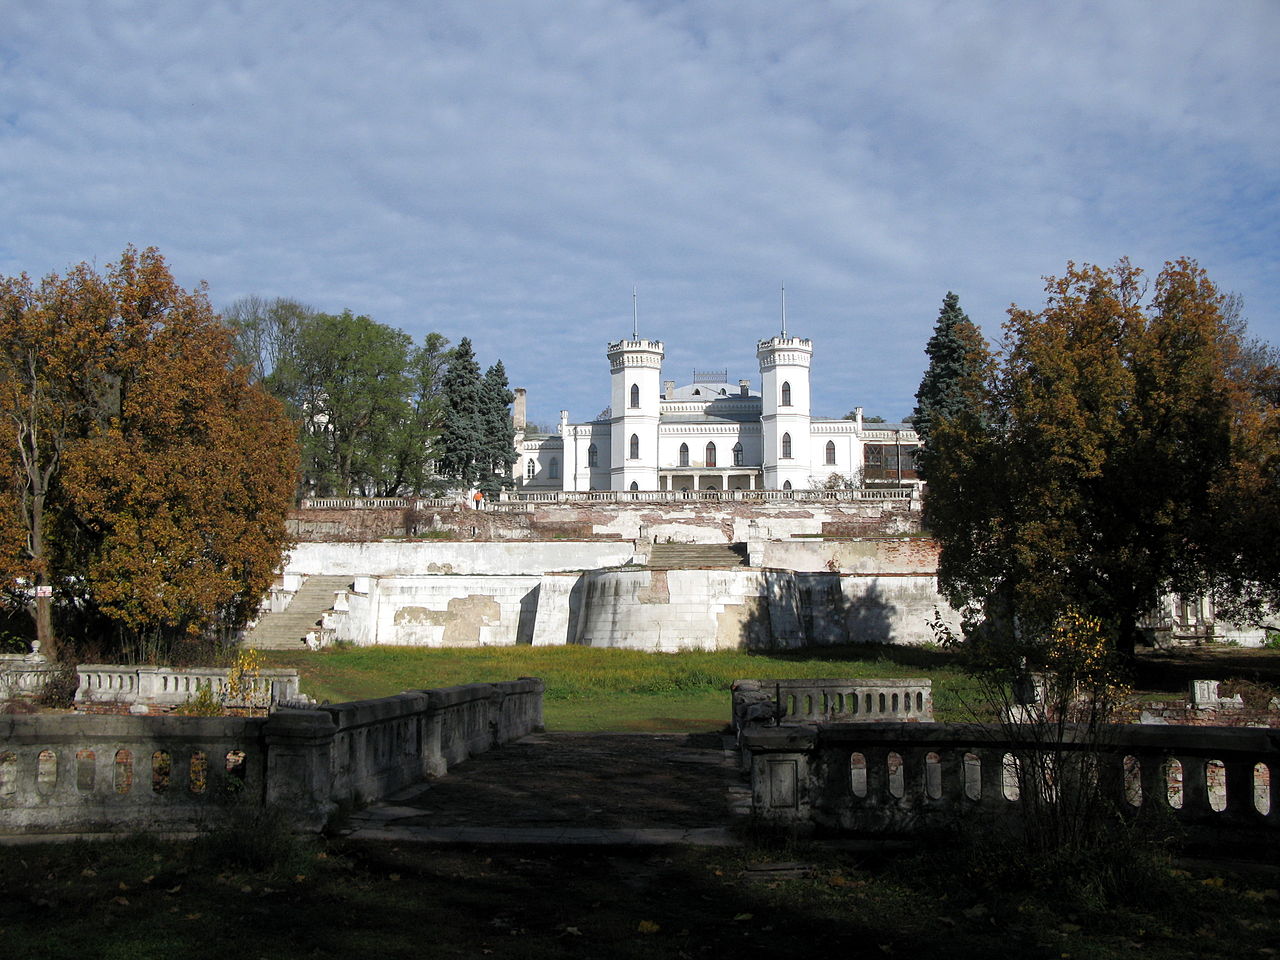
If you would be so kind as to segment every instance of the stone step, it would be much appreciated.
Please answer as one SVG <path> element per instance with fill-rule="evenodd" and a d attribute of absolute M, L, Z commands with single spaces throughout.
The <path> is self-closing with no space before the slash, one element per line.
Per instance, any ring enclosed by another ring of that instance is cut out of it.
<path fill-rule="evenodd" d="M 702 568 L 723 569 L 747 565 L 746 544 L 653 544 L 647 565 L 651 569 L 698 569 Z"/>
<path fill-rule="evenodd" d="M 335 592 L 350 587 L 352 578 L 345 576 L 310 576 L 285 610 L 263 614 L 245 639 L 244 646 L 256 649 L 305 650 L 305 638 L 308 633 L 317 630 L 323 615 L 333 607 Z"/>

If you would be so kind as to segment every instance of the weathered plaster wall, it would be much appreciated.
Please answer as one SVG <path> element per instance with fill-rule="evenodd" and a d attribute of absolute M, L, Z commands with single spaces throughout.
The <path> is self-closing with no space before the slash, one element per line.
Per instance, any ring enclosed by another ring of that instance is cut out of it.
<path fill-rule="evenodd" d="M 480 542 L 404 541 L 375 541 L 371 542 L 302 542 L 291 551 L 285 567 L 286 574 L 372 576 L 472 575 L 539 575 L 548 571 L 594 569 L 625 564 L 635 556 L 634 545 L 628 542 L 610 541 Z"/>
<path fill-rule="evenodd" d="M 734 648 L 776 649 L 803 645 L 795 580 L 784 571 L 738 570 L 644 570 L 602 571 L 584 574 L 583 605 L 575 642 L 585 645 L 663 651 Z"/>
<path fill-rule="evenodd" d="M 921 643 L 934 639 L 927 625 L 937 610 L 955 628 L 959 618 L 937 595 L 933 542 L 916 538 L 884 538 L 844 542 L 803 541 L 762 544 L 768 568 L 658 570 L 615 566 L 632 555 L 630 545 L 601 543 L 397 543 L 300 545 L 290 568 L 355 574 L 345 613 L 329 615 L 334 636 L 359 644 L 458 646 L 530 643 L 538 645 L 580 644 L 653 650 L 740 648 L 767 649 L 851 643 Z M 583 570 L 594 559 L 613 568 Z"/>
<path fill-rule="evenodd" d="M 367 591 L 349 594 L 347 615 L 334 618 L 335 637 L 361 644 L 467 647 L 471 646 L 528 644 L 533 642 L 540 578 L 536 576 L 439 576 L 415 577 L 372 577 L 358 584 Z"/>
<path fill-rule="evenodd" d="M 933 539 L 921 536 L 871 537 L 847 540 L 769 540 L 759 546 L 759 565 L 806 572 L 834 572 L 868 574 L 932 574 L 937 570 L 938 544 Z"/>

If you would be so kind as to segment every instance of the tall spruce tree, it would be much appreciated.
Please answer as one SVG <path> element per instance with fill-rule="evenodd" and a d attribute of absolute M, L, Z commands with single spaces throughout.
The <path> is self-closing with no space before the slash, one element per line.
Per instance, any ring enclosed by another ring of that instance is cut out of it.
<path fill-rule="evenodd" d="M 916 395 L 917 405 L 913 414 L 913 425 L 922 442 L 922 448 L 917 457 L 917 468 L 921 477 L 927 479 L 929 460 L 928 441 L 937 423 L 945 419 L 953 419 L 965 412 L 980 411 L 985 403 L 986 386 L 991 364 L 990 352 L 984 337 L 960 307 L 958 295 L 949 291 L 945 296 L 934 331 L 926 346 L 929 363 Z"/>
<path fill-rule="evenodd" d="M 487 449 L 487 468 L 478 485 L 488 498 L 495 496 L 503 489 L 513 486 L 512 468 L 517 459 L 514 426 L 511 418 L 510 405 L 514 399 L 502 361 L 498 360 L 486 371 L 484 379 L 485 417 L 484 432 Z"/>
<path fill-rule="evenodd" d="M 491 469 L 490 444 L 487 440 L 486 426 L 488 405 L 486 401 L 485 386 L 469 338 L 462 338 L 453 352 L 442 384 L 445 407 L 440 436 L 441 454 L 438 463 L 439 472 L 456 485 L 465 488 L 477 487 L 484 473 Z"/>

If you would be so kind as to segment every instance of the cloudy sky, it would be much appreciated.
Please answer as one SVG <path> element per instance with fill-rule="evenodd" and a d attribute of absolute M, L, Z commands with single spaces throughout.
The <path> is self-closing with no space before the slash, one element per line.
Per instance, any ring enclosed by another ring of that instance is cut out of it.
<path fill-rule="evenodd" d="M 156 2 L 0 0 L 0 273 L 44 275 L 85 259 L 105 266 L 128 244 L 159 247 L 184 286 L 206 281 L 215 306 L 249 294 L 293 297 L 322 310 L 351 309 L 419 336 L 429 330 L 472 339 L 483 364 L 502 357 L 514 384 L 528 387 L 534 419 L 591 418 L 608 403 L 607 341 L 631 335 L 633 285 L 638 291 L 640 333 L 666 343 L 665 377 L 686 383 L 695 368 L 759 380 L 754 345 L 780 328 L 780 286 L 786 283 L 788 332 L 814 340 L 814 413 L 838 416 L 857 405 L 893 420 L 909 413 L 924 364 L 923 347 L 948 289 L 992 337 L 1010 303 L 1042 304 L 1042 275 L 1061 273 L 1069 260 L 1109 264 L 1124 255 L 1153 272 L 1175 256 L 1196 257 L 1222 288 L 1242 294 L 1253 331 L 1280 343 L 1280 4 L 1272 0 L 1111 0 L 1041 3 L 964 0 L 629 2 L 625 0 Z"/>

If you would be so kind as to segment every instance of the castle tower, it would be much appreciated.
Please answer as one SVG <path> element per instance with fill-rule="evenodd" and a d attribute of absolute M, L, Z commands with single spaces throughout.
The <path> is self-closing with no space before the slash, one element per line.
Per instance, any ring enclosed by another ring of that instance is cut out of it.
<path fill-rule="evenodd" d="M 762 442 L 764 485 L 765 489 L 805 489 L 811 485 L 812 462 L 810 456 L 810 369 L 813 344 L 808 340 L 784 335 L 759 341 L 757 351 L 762 381 Z"/>
<path fill-rule="evenodd" d="M 661 365 L 664 354 L 661 341 L 638 338 L 609 344 L 607 355 L 611 366 L 611 489 L 617 491 L 636 490 L 658 490 L 658 432 L 661 392 Z"/>

